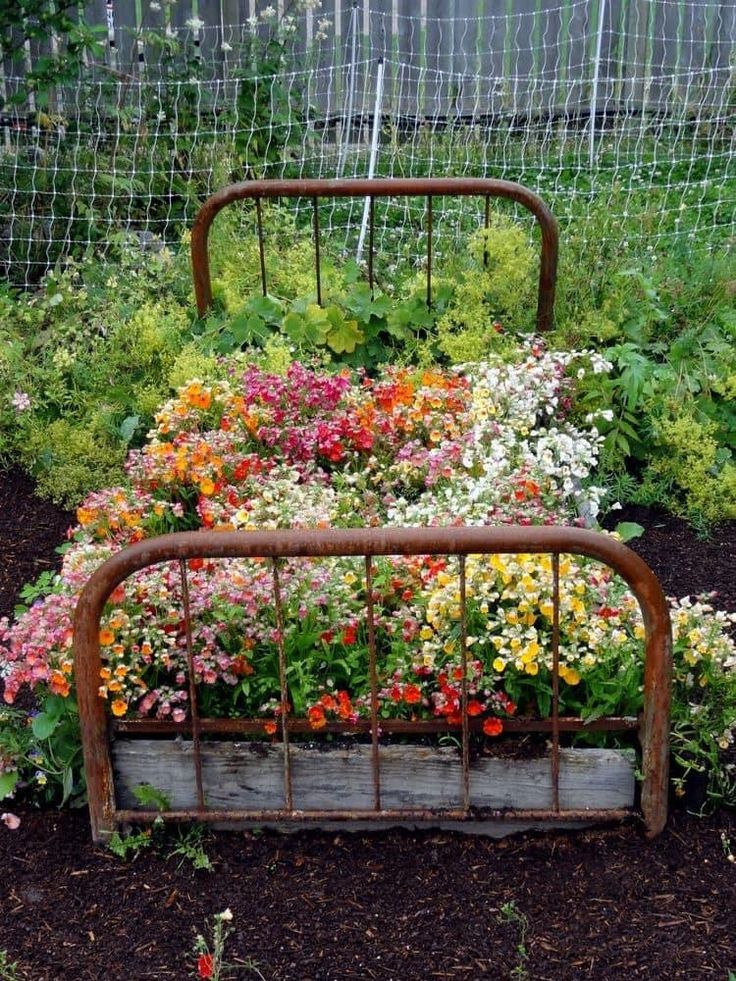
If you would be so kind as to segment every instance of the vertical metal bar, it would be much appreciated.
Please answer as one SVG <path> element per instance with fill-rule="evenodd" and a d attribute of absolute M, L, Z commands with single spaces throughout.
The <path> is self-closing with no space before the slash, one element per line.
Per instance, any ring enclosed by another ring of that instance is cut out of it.
<path fill-rule="evenodd" d="M 203 788 L 200 737 L 200 723 L 198 711 L 196 686 L 194 672 L 192 634 L 191 625 L 191 613 L 186 565 L 185 560 L 181 559 L 179 565 L 182 589 L 182 598 L 184 614 L 190 709 L 192 724 L 192 733 L 196 787 L 199 811 L 205 811 L 205 805 Z"/>
<path fill-rule="evenodd" d="M 369 201 L 369 240 L 368 263 L 368 269 L 369 285 L 371 292 L 373 298 L 374 282 L 374 269 L 373 265 L 374 259 L 374 226 L 375 200 L 374 196 L 370 196 Z"/>
<path fill-rule="evenodd" d="M 313 217 L 315 248 L 316 277 L 317 297 L 317 301 L 318 305 L 322 306 L 321 279 L 320 244 L 319 213 L 318 210 L 318 199 L 315 195 L 313 198 Z"/>
<path fill-rule="evenodd" d="M 262 293 L 264 297 L 267 295 L 267 287 L 265 261 L 264 238 L 261 199 L 256 197 L 257 230 L 258 234 L 261 279 L 262 289 Z"/>
<path fill-rule="evenodd" d="M 281 718 L 281 729 L 284 759 L 284 792 L 286 809 L 293 810 L 293 803 L 288 723 L 288 697 L 286 671 L 286 660 L 284 640 L 284 625 L 282 601 L 277 559 L 273 557 L 272 561 L 273 575 L 273 584 L 279 663 Z"/>
<path fill-rule="evenodd" d="M 433 199 L 430 194 L 427 199 L 427 228 L 428 232 L 427 255 L 427 308 L 431 310 L 432 302 L 431 284 L 432 266 L 432 247 L 433 225 Z"/>
<path fill-rule="evenodd" d="M 370 555 L 365 555 L 366 603 L 367 623 L 369 647 L 369 668 L 371 695 L 371 728 L 372 750 L 372 766 L 374 805 L 376 811 L 381 810 L 380 773 L 380 765 L 378 735 L 378 694 L 376 652 L 375 623 L 373 599 L 372 560 Z"/>
<path fill-rule="evenodd" d="M 553 806 L 556 811 L 560 811 L 559 778 L 560 759 L 559 734 L 559 646 L 560 628 L 559 607 L 560 601 L 559 578 L 559 553 L 552 553 L 553 592 L 553 619 L 552 642 L 553 665 L 552 728 L 552 756 L 551 760 L 553 791 Z"/>
<path fill-rule="evenodd" d="M 490 195 L 485 195 L 484 220 L 484 230 L 487 231 L 490 225 Z M 483 261 L 484 267 L 488 267 L 488 258 L 489 260 L 487 239 L 484 239 Z"/>
<path fill-rule="evenodd" d="M 467 815 L 470 805 L 469 780 L 469 737 L 467 659 L 467 614 L 466 591 L 466 557 L 463 553 L 458 556 L 459 568 L 460 596 L 461 615 L 460 620 L 461 631 L 460 642 L 461 666 L 461 705 L 462 727 L 462 769 L 463 791 L 463 810 Z"/>

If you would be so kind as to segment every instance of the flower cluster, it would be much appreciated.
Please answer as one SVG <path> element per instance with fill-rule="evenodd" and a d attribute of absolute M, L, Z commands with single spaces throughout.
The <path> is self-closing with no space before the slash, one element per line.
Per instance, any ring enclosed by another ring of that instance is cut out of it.
<path fill-rule="evenodd" d="M 593 417 L 584 429 L 570 421 L 577 381 L 586 371 L 607 371 L 607 364 L 588 352 L 559 354 L 537 347 L 520 363 L 493 362 L 445 371 L 390 370 L 377 378 L 321 373 L 293 363 L 284 376 L 234 367 L 227 382 L 191 381 L 161 408 L 145 446 L 128 457 L 128 486 L 99 491 L 84 500 L 54 592 L 34 604 L 14 625 L 0 621 L 0 667 L 8 703 L 25 683 L 67 697 L 72 689 L 72 613 L 80 589 L 103 560 L 132 541 L 175 530 L 392 525 L 583 523 L 582 514 L 595 514 L 602 491 L 591 483 L 600 441 Z M 504 719 L 518 712 L 549 712 L 553 649 L 553 572 L 550 556 L 469 556 L 464 569 L 465 614 L 463 619 L 459 560 L 428 556 L 374 559 L 370 598 L 362 559 L 347 558 L 280 561 L 278 599 L 271 561 L 194 559 L 188 563 L 193 671 L 202 713 L 213 716 L 248 715 L 263 719 L 265 732 L 275 732 L 281 710 L 282 657 L 287 665 L 288 709 L 319 731 L 332 722 L 355 722 L 372 712 L 368 652 L 375 649 L 380 718 L 438 718 L 459 726 L 463 704 L 488 736 L 500 733 Z M 190 712 L 181 570 L 174 563 L 141 570 L 114 591 L 102 620 L 100 694 L 117 717 L 155 716 L 182 722 Z M 592 561 L 562 557 L 559 566 L 559 666 L 561 707 L 578 713 L 588 701 L 622 712 L 636 711 L 640 700 L 643 627 L 636 600 L 610 571 Z M 681 685 L 699 692 L 736 667 L 726 619 L 703 604 L 682 604 L 675 611 L 677 670 Z M 724 711 L 715 725 L 721 746 L 733 739 L 734 718 Z M 617 703 L 609 705 L 612 674 L 621 687 Z"/>

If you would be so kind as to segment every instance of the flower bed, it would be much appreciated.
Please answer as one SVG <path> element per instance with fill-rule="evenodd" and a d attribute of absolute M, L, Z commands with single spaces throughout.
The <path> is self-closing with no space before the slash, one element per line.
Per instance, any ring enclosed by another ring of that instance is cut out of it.
<path fill-rule="evenodd" d="M 600 439 L 590 416 L 583 425 L 572 420 L 576 385 L 586 371 L 606 371 L 606 363 L 591 353 L 550 354 L 537 345 L 519 364 L 495 362 L 447 371 L 390 371 L 378 378 L 320 373 L 294 363 L 283 377 L 233 363 L 230 382 L 208 385 L 193 381 L 160 410 L 146 446 L 128 458 L 129 485 L 93 494 L 84 502 L 55 588 L 0 634 L 6 702 L 12 702 L 22 685 L 41 686 L 52 698 L 35 730 L 51 734 L 72 691 L 71 616 L 80 588 L 103 560 L 125 545 L 169 530 L 472 524 L 582 524 L 594 517 L 603 491 L 591 483 Z M 551 704 L 552 565 L 548 556 L 469 556 L 466 569 L 468 671 L 468 712 L 487 739 L 502 735 L 505 721 L 517 714 L 546 716 Z M 462 677 L 459 644 L 459 575 L 457 562 L 440 556 L 377 558 L 373 572 L 374 608 L 379 666 L 380 719 L 437 719 L 459 726 Z M 258 560 L 189 561 L 194 669 L 201 715 L 215 717 L 245 716 L 262 720 L 262 736 L 275 735 L 280 712 L 278 644 L 271 566 Z M 369 716 L 363 561 L 347 557 L 317 562 L 305 559 L 284 561 L 280 573 L 290 714 L 306 718 L 313 734 L 328 729 L 330 721 L 356 722 Z M 114 592 L 99 632 L 104 658 L 100 689 L 114 717 L 187 720 L 189 695 L 180 572 L 173 562 L 138 572 Z M 585 717 L 637 714 L 641 701 L 641 622 L 637 604 L 622 582 L 598 562 L 564 556 L 560 563 L 560 710 Z M 690 713 L 691 692 L 726 684 L 735 663 L 725 617 L 700 604 L 683 603 L 674 609 L 677 681 L 681 689 L 680 716 L 714 746 L 731 741 L 736 697 Z M 17 751 L 4 770 L 20 773 Z"/>

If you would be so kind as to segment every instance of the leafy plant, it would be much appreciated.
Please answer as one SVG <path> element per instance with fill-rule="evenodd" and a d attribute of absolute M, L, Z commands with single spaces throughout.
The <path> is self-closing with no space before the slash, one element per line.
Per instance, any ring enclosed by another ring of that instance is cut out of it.
<path fill-rule="evenodd" d="M 513 900 L 504 904 L 500 907 L 497 919 L 500 924 L 507 924 L 515 927 L 518 933 L 518 941 L 516 946 L 517 962 L 509 976 L 519 981 L 524 981 L 530 976 L 526 965 L 529 955 L 527 947 L 527 936 L 529 925 L 527 916 L 518 909 L 517 904 Z"/>

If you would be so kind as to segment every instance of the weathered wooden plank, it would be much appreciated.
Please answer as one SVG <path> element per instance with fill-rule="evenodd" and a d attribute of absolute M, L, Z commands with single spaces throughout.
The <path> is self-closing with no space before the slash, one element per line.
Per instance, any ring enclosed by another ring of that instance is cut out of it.
<path fill-rule="evenodd" d="M 216 809 L 239 808 L 276 809 L 284 806 L 282 748 L 279 744 L 210 742 L 202 745 L 203 775 L 207 805 Z M 359 744 L 348 747 L 318 749 L 297 745 L 291 747 L 293 806 L 303 809 L 356 809 L 373 807 L 373 789 L 370 746 Z M 452 748 L 398 745 L 381 747 L 381 804 L 386 809 L 458 807 L 462 798 L 462 773 L 458 751 Z M 112 745 L 118 806 L 129 809 L 138 806 L 132 788 L 143 782 L 152 784 L 169 798 L 173 809 L 196 806 L 192 744 L 181 740 L 141 740 L 119 739 Z M 560 802 L 562 809 L 625 808 L 633 806 L 635 785 L 633 753 L 602 749 L 562 749 L 560 772 Z M 481 757 L 470 762 L 470 797 L 472 806 L 492 808 L 548 808 L 553 805 L 549 758 L 521 760 Z"/>

